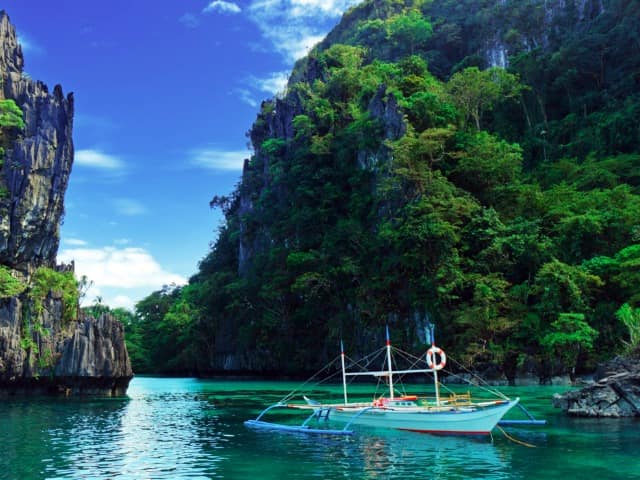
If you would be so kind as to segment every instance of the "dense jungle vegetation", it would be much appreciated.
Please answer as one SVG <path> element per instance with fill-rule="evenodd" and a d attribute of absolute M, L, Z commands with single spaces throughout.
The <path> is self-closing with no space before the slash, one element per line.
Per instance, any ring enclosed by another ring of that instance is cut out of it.
<path fill-rule="evenodd" d="M 395 343 L 418 349 L 425 321 L 435 322 L 437 340 L 451 355 L 469 365 L 494 366 L 511 378 L 517 371 L 534 370 L 543 376 L 593 368 L 595 363 L 640 341 L 640 7 L 636 1 L 610 0 L 523 1 L 457 0 L 375 0 L 351 9 L 326 39 L 296 65 L 283 97 L 264 103 L 249 134 L 256 153 L 247 161 L 240 184 L 228 197 L 215 196 L 211 207 L 223 209 L 226 221 L 188 286 L 158 290 L 137 305 L 135 313 L 117 312 L 127 325 L 127 340 L 135 371 L 208 372 L 229 369 L 291 373 L 315 370 L 336 354 L 341 336 L 352 354 L 377 346 L 388 323 Z M 490 59 L 505 56 L 505 68 Z"/>

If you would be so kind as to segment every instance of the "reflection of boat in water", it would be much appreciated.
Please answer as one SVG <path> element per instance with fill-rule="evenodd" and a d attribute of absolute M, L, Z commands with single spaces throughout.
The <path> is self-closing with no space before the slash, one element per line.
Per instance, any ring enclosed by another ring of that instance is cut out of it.
<path fill-rule="evenodd" d="M 409 432 L 387 429 L 368 428 L 359 428 L 359 434 L 351 436 L 309 435 L 303 433 L 289 434 L 258 429 L 248 440 L 255 451 L 271 462 L 270 471 L 280 469 L 282 476 L 295 479 L 322 478 L 412 479 L 423 478 L 479 478 L 491 480 L 513 479 L 512 463 L 515 450 L 508 441 L 496 436 L 496 442 L 488 442 L 485 437 L 417 435 Z M 239 462 L 229 462 L 224 468 L 238 468 Z M 292 464 L 296 465 L 295 471 L 286 471 Z M 229 472 L 225 472 L 228 476 L 233 477 Z"/>
<path fill-rule="evenodd" d="M 357 425 L 430 433 L 488 435 L 508 411 L 518 404 L 519 399 L 510 399 L 499 392 L 488 390 L 498 398 L 473 400 L 470 393 L 459 394 L 451 393 L 447 398 L 441 397 L 438 373 L 446 364 L 446 356 L 443 350 L 432 344 L 423 357 L 414 357 L 391 346 L 388 331 L 386 346 L 359 362 L 348 361 L 343 349 L 340 360 L 343 388 L 343 403 L 319 402 L 304 396 L 306 403 L 286 403 L 292 394 L 280 402 L 267 408 L 254 420 L 249 420 L 244 423 L 250 427 L 323 434 L 352 434 L 351 425 Z M 373 400 L 365 402 L 349 402 L 346 379 L 360 376 L 371 376 L 385 380 L 388 385 L 388 395 L 374 396 Z M 397 379 L 410 374 L 432 374 L 435 393 L 434 397 L 400 394 L 396 391 Z M 263 416 L 268 412 L 281 407 L 310 411 L 309 415 L 303 423 L 297 426 L 262 421 Z M 311 428 L 310 423 L 313 419 L 344 423 L 343 429 L 333 429 L 325 427 Z M 397 369 L 392 361 L 397 355 L 409 362 L 409 368 Z M 382 368 L 378 370 L 367 370 L 368 366 L 380 355 L 384 357 Z M 516 423 L 542 423 L 531 418 Z M 418 367 L 425 362 L 426 368 Z"/>
<path fill-rule="evenodd" d="M 454 436 L 439 437 L 410 435 L 403 432 L 394 432 L 388 431 L 377 434 L 363 436 L 358 446 L 360 454 L 353 454 L 351 458 L 361 458 L 363 470 L 368 474 L 368 478 L 449 478 L 509 478 L 504 474 L 510 470 L 512 450 L 484 441 L 469 441 L 468 439 Z"/>

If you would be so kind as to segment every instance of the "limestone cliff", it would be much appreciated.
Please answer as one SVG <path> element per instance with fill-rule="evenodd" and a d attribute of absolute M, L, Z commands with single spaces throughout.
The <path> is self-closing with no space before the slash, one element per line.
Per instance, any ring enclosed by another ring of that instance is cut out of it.
<path fill-rule="evenodd" d="M 32 80 L 24 75 L 22 51 L 16 39 L 15 30 L 3 12 L 0 16 L 0 69 L 2 77 L 2 87 L 0 94 L 3 98 L 14 100 L 24 113 L 25 128 L 7 148 L 2 171 L 2 181 L 8 193 L 0 202 L 0 262 L 28 275 L 39 265 L 54 266 L 59 240 L 59 226 L 63 210 L 63 202 L 73 160 L 72 128 L 73 124 L 73 95 L 64 97 L 60 86 L 56 86 L 52 95 L 44 83 Z"/>
<path fill-rule="evenodd" d="M 124 342 L 123 326 L 108 317 L 97 319 L 84 317 L 80 311 L 76 321 L 63 318 L 64 301 L 59 292 L 51 291 L 42 301 L 42 309 L 32 309 L 28 286 L 34 273 L 40 267 L 68 270 L 74 266 L 56 267 L 56 258 L 59 242 L 59 228 L 64 211 L 64 198 L 73 164 L 73 145 L 72 134 L 74 106 L 72 93 L 65 97 L 59 84 L 50 92 L 44 83 L 30 79 L 23 71 L 24 60 L 14 27 L 4 11 L 0 11 L 0 100 L 12 99 L 23 112 L 25 128 L 1 132 L 4 154 L 0 160 L 0 263 L 28 288 L 16 297 L 0 298 L 0 392 L 56 390 L 68 393 L 90 393 L 123 394 L 133 373 Z"/>

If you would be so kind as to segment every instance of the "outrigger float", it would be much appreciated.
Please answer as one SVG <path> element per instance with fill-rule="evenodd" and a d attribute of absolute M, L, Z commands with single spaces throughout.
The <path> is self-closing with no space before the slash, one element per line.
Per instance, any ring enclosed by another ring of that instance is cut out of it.
<path fill-rule="evenodd" d="M 282 400 L 264 409 L 255 419 L 246 421 L 244 425 L 254 428 L 313 434 L 334 435 L 352 435 L 355 431 L 351 428 L 356 425 L 438 434 L 471 435 L 489 435 L 497 425 L 544 425 L 547 421 L 535 419 L 519 402 L 519 398 L 511 399 L 499 392 L 484 388 L 498 398 L 478 401 L 472 400 L 470 393 L 451 393 L 445 399 L 441 396 L 438 372 L 444 368 L 447 360 L 445 352 L 433 343 L 422 358 L 413 356 L 391 346 L 388 329 L 386 346 L 358 362 L 346 358 L 342 344 L 340 358 L 343 390 L 343 403 L 322 403 L 303 395 L 304 403 L 288 403 L 301 389 L 290 393 Z M 388 384 L 388 395 L 375 396 L 370 402 L 348 402 L 347 379 L 360 376 L 371 376 L 386 380 Z M 427 397 L 397 393 L 398 380 L 409 374 L 432 374 L 435 397 Z M 310 412 L 301 425 L 291 425 L 264 421 L 262 417 L 278 408 L 284 408 Z M 517 405 L 528 418 L 520 420 L 503 420 L 504 415 Z M 412 362 L 410 368 L 397 370 L 393 367 L 392 356 L 397 354 Z M 370 371 L 365 368 L 381 355 L 385 356 L 381 370 Z M 336 362 L 337 358 L 304 384 L 309 384 L 312 379 Z M 345 425 L 341 428 L 330 428 L 335 421 Z M 426 368 L 414 368 L 426 360 Z M 434 334 L 428 332 L 428 341 Z M 360 367 L 360 371 L 352 371 L 355 367 Z M 327 379 L 317 382 L 316 386 Z"/>

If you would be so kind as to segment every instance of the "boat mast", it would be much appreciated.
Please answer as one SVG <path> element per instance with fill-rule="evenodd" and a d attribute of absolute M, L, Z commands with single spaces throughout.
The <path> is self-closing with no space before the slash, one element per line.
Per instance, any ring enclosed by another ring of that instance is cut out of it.
<path fill-rule="evenodd" d="M 388 373 L 389 383 L 390 399 L 394 399 L 393 378 L 393 369 L 391 359 L 391 345 L 388 326 L 387 324 L 386 329 L 386 345 L 387 353 Z"/>
<path fill-rule="evenodd" d="M 439 387 L 438 376 L 438 371 L 435 367 L 435 354 L 433 355 L 434 365 L 433 372 L 434 384 L 436 399 L 436 406 L 439 407 L 440 405 Z M 436 342 L 432 341 L 432 347 L 435 347 L 435 343 Z"/>
<path fill-rule="evenodd" d="M 435 325 L 428 320 L 425 329 L 425 339 L 427 344 L 430 343 L 432 348 L 436 347 L 435 346 Z M 435 354 L 434 352 L 432 362 L 433 360 L 433 367 L 432 369 L 434 381 L 434 386 L 436 398 L 436 406 L 440 406 L 439 386 L 437 369 L 435 367 Z M 430 351 L 426 354 L 429 355 Z"/>
<path fill-rule="evenodd" d="M 341 361 L 342 371 L 343 387 L 344 403 L 346 406 L 348 402 L 347 395 L 346 372 L 345 367 L 345 356 L 343 342 L 341 338 Z"/>

